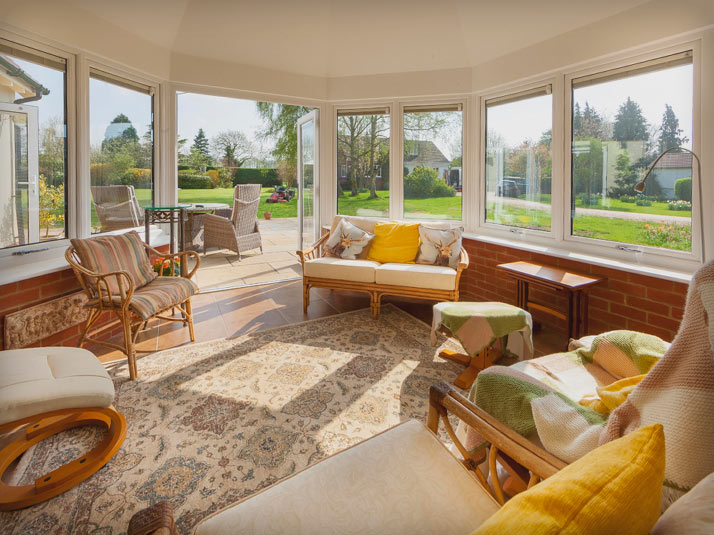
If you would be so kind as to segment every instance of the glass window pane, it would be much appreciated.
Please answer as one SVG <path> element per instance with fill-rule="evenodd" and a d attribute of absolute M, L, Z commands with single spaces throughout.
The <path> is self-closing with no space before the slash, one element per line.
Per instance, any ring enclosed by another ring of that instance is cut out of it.
<path fill-rule="evenodd" d="M 36 62 L 31 52 L 24 53 L 23 60 L 6 52 L 0 52 L 0 248 L 19 246 L 66 237 L 66 159 L 65 72 L 64 61 L 59 58 L 48 67 L 49 62 L 38 56 Z"/>
<path fill-rule="evenodd" d="M 657 156 L 668 148 L 682 146 L 691 149 L 693 101 L 693 66 L 688 64 L 606 78 L 602 82 L 574 83 L 572 118 L 572 235 L 632 244 L 691 251 L 691 191 L 692 157 L 665 158 L 649 178 L 644 194 L 636 194 L 634 187 Z"/>
<path fill-rule="evenodd" d="M 486 221 L 509 226 L 539 230 L 551 230 L 552 138 L 552 96 L 544 94 L 505 103 L 486 106 Z"/>
<path fill-rule="evenodd" d="M 103 74 L 90 76 L 90 132 L 91 154 L 90 160 L 91 194 L 91 226 L 94 233 L 141 227 L 144 223 L 143 207 L 153 203 L 153 121 L 152 117 L 153 99 L 148 92 L 130 89 L 128 84 L 111 83 Z"/>
<path fill-rule="evenodd" d="M 371 114 L 359 115 L 351 114 L 343 116 L 338 114 L 337 143 L 337 213 L 343 215 L 355 215 L 371 217 L 389 217 L 389 165 L 390 119 L 388 114 Z"/>
<path fill-rule="evenodd" d="M 412 112 L 405 110 L 403 124 L 403 135 L 404 218 L 412 219 L 462 220 L 462 111 L 416 111 Z"/>

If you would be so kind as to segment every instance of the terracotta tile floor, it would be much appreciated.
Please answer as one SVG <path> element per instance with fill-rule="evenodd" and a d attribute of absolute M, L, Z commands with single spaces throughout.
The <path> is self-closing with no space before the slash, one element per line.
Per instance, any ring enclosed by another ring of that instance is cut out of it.
<path fill-rule="evenodd" d="M 288 282 L 246 287 L 197 295 L 192 300 L 194 315 L 196 342 L 209 341 L 269 328 L 285 326 L 298 322 L 369 307 L 369 299 L 367 294 L 356 292 L 332 291 L 318 288 L 311 291 L 311 302 L 306 315 L 302 311 L 302 290 L 301 281 Z M 178 322 L 161 322 L 154 320 L 145 331 L 139 334 L 137 342 L 139 369 L 141 357 L 149 352 L 171 348 L 190 343 L 188 329 Z M 384 297 L 383 303 L 393 303 L 414 316 L 430 324 L 432 303 L 402 298 Z M 536 354 L 541 355 L 563 350 L 564 339 L 557 333 L 541 332 L 534 336 Z M 125 358 L 122 353 L 96 346 L 87 348 L 96 353 L 103 362 Z"/>

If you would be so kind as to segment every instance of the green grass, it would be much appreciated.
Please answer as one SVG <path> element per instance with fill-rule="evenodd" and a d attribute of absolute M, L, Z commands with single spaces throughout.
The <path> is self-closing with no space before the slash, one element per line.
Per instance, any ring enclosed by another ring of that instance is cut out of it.
<path fill-rule="evenodd" d="M 456 196 L 454 197 L 443 197 L 424 199 L 406 199 L 404 210 L 406 218 L 417 219 L 441 219 L 462 220 L 462 197 Z M 363 192 L 354 197 L 348 193 L 338 198 L 338 215 L 359 215 L 375 217 L 388 217 L 389 209 L 389 190 L 377 190 L 377 199 L 369 199 L 369 192 Z"/>
<path fill-rule="evenodd" d="M 575 218 L 573 233 L 579 236 L 626 243 L 663 247 L 671 249 L 690 250 L 692 237 L 671 231 L 671 225 L 657 224 L 628 220 L 579 215 Z M 427 199 L 406 199 L 405 204 L 405 216 L 417 219 L 439 218 L 461 220 L 462 198 L 458 196 Z M 388 216 L 389 206 L 389 190 L 379 190 L 377 199 L 369 199 L 369 192 L 364 192 L 355 197 L 346 194 L 338 198 L 338 213 L 344 215 Z M 549 230 L 551 222 L 550 212 L 504 205 L 501 210 L 499 223 L 522 227 Z M 233 188 L 217 188 L 213 189 L 179 189 L 179 203 L 222 203 L 232 206 Z M 624 203 L 616 199 L 608 199 L 605 206 L 592 206 L 596 208 L 628 212 L 691 217 L 691 211 L 668 211 L 667 203 L 655 202 L 649 207 L 637 206 L 633 203 Z M 263 218 L 263 212 L 272 211 L 272 218 L 297 217 L 297 198 L 288 203 L 269 204 L 265 202 L 274 188 L 262 188 L 258 217 Z M 141 206 L 151 205 L 151 192 L 147 189 L 137 189 L 136 193 Z M 99 223 L 92 208 L 92 224 L 96 229 Z M 493 204 L 489 208 L 489 214 L 493 214 Z"/>

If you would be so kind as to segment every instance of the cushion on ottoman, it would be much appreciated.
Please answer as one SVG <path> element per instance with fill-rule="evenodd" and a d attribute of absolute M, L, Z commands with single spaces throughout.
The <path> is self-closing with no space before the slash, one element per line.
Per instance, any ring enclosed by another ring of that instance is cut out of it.
<path fill-rule="evenodd" d="M 85 349 L 69 347 L 46 347 L 0 351 L 0 425 L 54 410 L 72 408 L 109 407 L 113 402 L 115 393 L 113 383 L 104 367 L 92 353 Z"/>

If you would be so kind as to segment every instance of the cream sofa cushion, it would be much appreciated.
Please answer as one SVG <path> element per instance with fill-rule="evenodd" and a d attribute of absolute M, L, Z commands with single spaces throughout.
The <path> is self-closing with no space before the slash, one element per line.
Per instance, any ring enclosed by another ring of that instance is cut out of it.
<path fill-rule="evenodd" d="M 196 527 L 196 535 L 259 534 L 399 534 L 470 533 L 500 508 L 498 504 L 423 424 L 411 420 L 326 459 L 206 519 Z"/>
<path fill-rule="evenodd" d="M 358 282 L 373 283 L 375 280 L 375 269 L 381 265 L 377 262 L 359 259 L 355 260 L 344 259 L 332 257 L 323 257 L 317 259 L 306 261 L 304 265 L 303 272 L 305 276 Z"/>
<path fill-rule="evenodd" d="M 111 405 L 114 399 L 114 388 L 113 383 L 104 367 L 92 353 L 84 349 L 68 347 L 46 347 L 0 351 L 0 425 L 27 417 L 55 410 L 70 408 L 107 407 Z"/>
<path fill-rule="evenodd" d="M 455 290 L 456 269 L 448 267 L 414 264 L 384 263 L 377 267 L 375 280 L 379 284 L 442 290 Z"/>

